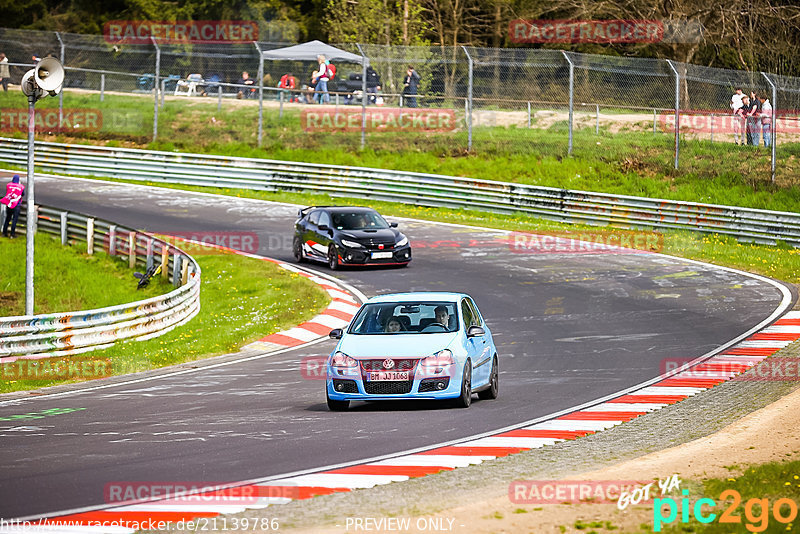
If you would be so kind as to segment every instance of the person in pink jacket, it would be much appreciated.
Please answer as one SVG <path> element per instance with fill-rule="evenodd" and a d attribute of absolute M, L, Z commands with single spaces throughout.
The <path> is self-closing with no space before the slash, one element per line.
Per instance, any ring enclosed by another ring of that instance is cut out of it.
<path fill-rule="evenodd" d="M 9 237 L 8 230 L 9 223 L 11 223 L 11 232 L 10 237 L 15 238 L 16 227 L 22 204 L 22 200 L 25 194 L 25 187 L 21 184 L 19 175 L 14 175 L 11 182 L 6 185 L 6 195 L 0 201 L 6 208 L 6 216 L 3 225 L 3 237 Z"/>

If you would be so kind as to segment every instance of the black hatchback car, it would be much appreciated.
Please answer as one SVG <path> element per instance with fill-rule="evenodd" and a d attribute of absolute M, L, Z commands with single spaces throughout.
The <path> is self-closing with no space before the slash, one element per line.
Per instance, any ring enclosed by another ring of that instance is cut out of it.
<path fill-rule="evenodd" d="M 300 210 L 295 225 L 295 233 L 293 241 L 293 254 L 296 261 L 313 260 L 327 263 L 331 269 L 335 270 L 344 265 L 385 265 L 406 266 L 411 260 L 411 248 L 407 237 L 397 230 L 397 223 L 388 223 L 381 215 L 371 208 L 361 207 L 312 206 Z"/>

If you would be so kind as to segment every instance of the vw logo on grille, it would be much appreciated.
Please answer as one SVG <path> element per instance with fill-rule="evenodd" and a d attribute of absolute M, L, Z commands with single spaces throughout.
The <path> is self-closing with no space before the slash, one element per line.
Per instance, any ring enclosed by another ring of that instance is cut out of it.
<path fill-rule="evenodd" d="M 388 358 L 383 361 L 383 367 L 386 369 L 391 369 L 395 367 L 395 364 L 394 360 Z"/>

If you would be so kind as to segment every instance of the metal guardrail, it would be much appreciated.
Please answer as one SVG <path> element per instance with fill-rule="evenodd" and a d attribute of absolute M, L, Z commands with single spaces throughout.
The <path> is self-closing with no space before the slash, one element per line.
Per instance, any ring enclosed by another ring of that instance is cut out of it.
<path fill-rule="evenodd" d="M 412 172 L 258 159 L 54 143 L 36 143 L 36 167 L 59 173 L 192 185 L 276 191 L 313 191 L 338 196 L 350 196 L 436 207 L 476 209 L 504 213 L 519 212 L 560 222 L 637 228 L 678 229 L 729 235 L 746 242 L 775 244 L 778 239 L 800 248 L 800 213 L 773 211 L 718 205 L 598 193 Z M 26 145 L 23 139 L 0 138 L 0 161 L 22 166 L 26 165 Z"/>
<path fill-rule="evenodd" d="M 134 339 L 141 340 L 159 336 L 189 321 L 199 312 L 201 270 L 193 258 L 173 245 L 145 233 L 87 216 L 43 206 L 37 206 L 37 230 L 60 236 L 62 244 L 74 240 L 86 242 L 87 251 L 91 252 L 100 245 L 111 255 L 126 257 L 131 267 L 139 264 L 146 268 L 160 262 L 177 288 L 169 293 L 148 299 L 95 310 L 28 316 L 4 317 L 0 319 L 0 361 L 7 363 L 22 357 L 32 357 L 71 355 L 107 347 L 120 340 Z"/>

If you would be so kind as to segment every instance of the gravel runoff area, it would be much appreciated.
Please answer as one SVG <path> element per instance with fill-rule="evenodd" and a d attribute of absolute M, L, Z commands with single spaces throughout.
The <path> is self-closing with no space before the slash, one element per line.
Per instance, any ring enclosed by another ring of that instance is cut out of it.
<path fill-rule="evenodd" d="M 794 433 L 787 423 L 767 416 L 779 410 L 795 414 L 800 420 L 800 381 L 731 380 L 679 402 L 599 433 L 467 467 L 372 488 L 296 501 L 226 517 L 277 518 L 281 532 L 372 532 L 393 531 L 414 532 L 435 531 L 434 525 L 448 532 L 533 532 L 564 532 L 562 525 L 570 532 L 579 516 L 588 522 L 598 515 L 607 515 L 612 524 L 632 523 L 621 518 L 614 504 L 583 503 L 576 505 L 513 505 L 508 498 L 509 485 L 513 480 L 599 479 L 588 473 L 602 468 L 601 473 L 615 473 L 614 467 L 657 451 L 672 448 L 689 467 L 689 471 L 677 470 L 653 474 L 642 469 L 625 477 L 598 478 L 602 480 L 647 480 L 654 476 L 665 479 L 675 472 L 720 476 L 719 466 L 781 459 L 789 455 L 780 448 L 789 445 L 781 437 L 783 432 Z M 758 410 L 762 411 L 739 423 L 745 429 L 752 427 L 747 421 L 769 420 L 774 429 L 755 428 L 761 438 L 748 447 L 763 454 L 751 457 L 731 447 L 731 454 L 716 452 L 716 469 L 697 451 L 698 439 L 714 434 Z M 368 529 L 356 529 L 346 518 L 411 518 L 411 529 L 382 528 L 373 522 Z M 774 357 L 800 358 L 799 341 L 776 353 Z M 776 402 L 795 392 L 789 407 Z M 643 518 L 641 513 L 631 515 L 635 525 L 641 525 Z M 559 506 L 562 512 L 552 511 L 546 521 L 540 516 Z M 426 529 L 416 529 L 419 519 Z M 424 522 L 443 518 L 440 523 Z M 790 450 L 797 458 L 800 450 Z M 640 466 L 647 466 L 649 455 Z"/>

